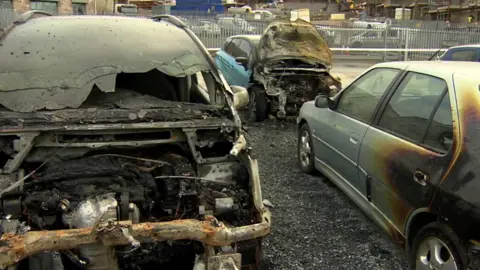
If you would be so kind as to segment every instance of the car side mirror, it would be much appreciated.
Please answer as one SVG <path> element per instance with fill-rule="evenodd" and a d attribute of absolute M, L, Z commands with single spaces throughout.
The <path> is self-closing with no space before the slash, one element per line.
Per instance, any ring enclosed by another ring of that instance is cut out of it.
<path fill-rule="evenodd" d="M 331 101 L 328 96 L 320 95 L 318 95 L 315 99 L 314 103 L 316 108 L 329 108 L 331 103 Z"/>
<path fill-rule="evenodd" d="M 233 86 L 230 86 L 231 89 L 234 94 L 233 97 L 233 105 L 235 109 L 240 109 L 248 105 L 249 101 L 249 95 L 247 89 L 241 86 L 231 85 Z"/>
<path fill-rule="evenodd" d="M 235 61 L 245 67 L 246 70 L 248 67 L 248 58 L 244 57 L 237 57 L 236 56 Z"/>

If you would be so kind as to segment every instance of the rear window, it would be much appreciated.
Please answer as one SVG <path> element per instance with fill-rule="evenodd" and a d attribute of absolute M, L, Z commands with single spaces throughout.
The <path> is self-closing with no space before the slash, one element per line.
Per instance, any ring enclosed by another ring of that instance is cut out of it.
<path fill-rule="evenodd" d="M 479 59 L 479 50 L 477 49 L 461 49 L 463 50 L 453 51 L 451 54 L 451 61 L 462 61 L 477 62 Z"/>

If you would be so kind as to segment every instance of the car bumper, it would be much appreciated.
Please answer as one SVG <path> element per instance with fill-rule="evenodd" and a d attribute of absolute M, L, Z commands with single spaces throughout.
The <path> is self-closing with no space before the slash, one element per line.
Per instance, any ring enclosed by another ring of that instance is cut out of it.
<path fill-rule="evenodd" d="M 132 240 L 140 242 L 155 242 L 181 240 L 193 240 L 201 242 L 209 246 L 225 246 L 241 241 L 264 237 L 270 232 L 271 220 L 271 215 L 269 210 L 263 206 L 257 161 L 248 157 L 249 169 L 251 177 L 251 190 L 254 204 L 258 214 L 259 223 L 237 227 L 228 227 L 213 216 L 206 216 L 204 220 L 187 219 L 164 222 L 133 224 L 129 221 L 125 221 L 105 223 L 92 228 L 73 229 L 49 231 L 33 231 L 22 234 L 3 234 L 0 240 L 0 269 L 16 263 L 25 258 L 40 252 L 57 250 L 74 249 L 80 245 L 96 243 L 100 243 L 106 246 L 113 246 L 133 244 Z"/>

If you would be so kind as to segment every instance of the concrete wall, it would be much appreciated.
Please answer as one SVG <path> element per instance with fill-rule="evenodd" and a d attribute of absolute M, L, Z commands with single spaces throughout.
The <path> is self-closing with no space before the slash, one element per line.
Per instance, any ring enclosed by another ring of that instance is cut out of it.
<path fill-rule="evenodd" d="M 472 15 L 473 16 L 474 16 L 473 22 L 475 22 L 479 21 L 479 19 L 478 15 L 480 15 L 479 12 L 480 10 L 474 11 L 476 10 L 466 10 L 462 11 L 452 11 L 451 13 L 450 22 L 453 23 L 468 23 L 468 16 Z"/>
<path fill-rule="evenodd" d="M 114 10 L 114 0 L 96 0 L 96 8 L 97 14 L 101 15 L 102 14 L 113 14 Z"/>
<path fill-rule="evenodd" d="M 71 0 L 59 0 L 57 4 L 58 10 L 58 14 L 62 15 L 67 14 L 72 14 L 72 4 Z"/>

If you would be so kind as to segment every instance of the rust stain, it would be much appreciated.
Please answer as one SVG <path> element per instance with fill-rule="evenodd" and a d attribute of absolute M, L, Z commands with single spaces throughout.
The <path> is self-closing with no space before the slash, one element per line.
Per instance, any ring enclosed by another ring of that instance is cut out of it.
<path fill-rule="evenodd" d="M 177 220 L 166 222 L 131 224 L 127 222 L 119 222 L 121 226 L 129 228 L 132 236 L 140 241 L 161 241 L 187 239 L 200 241 L 213 246 L 219 246 L 228 245 L 242 240 L 247 238 L 252 239 L 262 237 L 269 233 L 270 222 L 265 222 L 229 229 L 222 223 L 216 223 L 213 217 L 208 217 L 205 221 L 191 220 Z M 79 245 L 93 243 L 100 241 L 106 245 L 121 245 L 128 244 L 128 240 L 114 231 L 110 232 L 95 233 L 93 228 L 78 229 L 51 231 L 32 231 L 22 235 L 4 234 L 0 239 L 0 268 L 5 267 L 34 254 L 40 252 L 45 251 L 76 248 Z M 269 216 L 269 211 L 264 213 Z"/>

